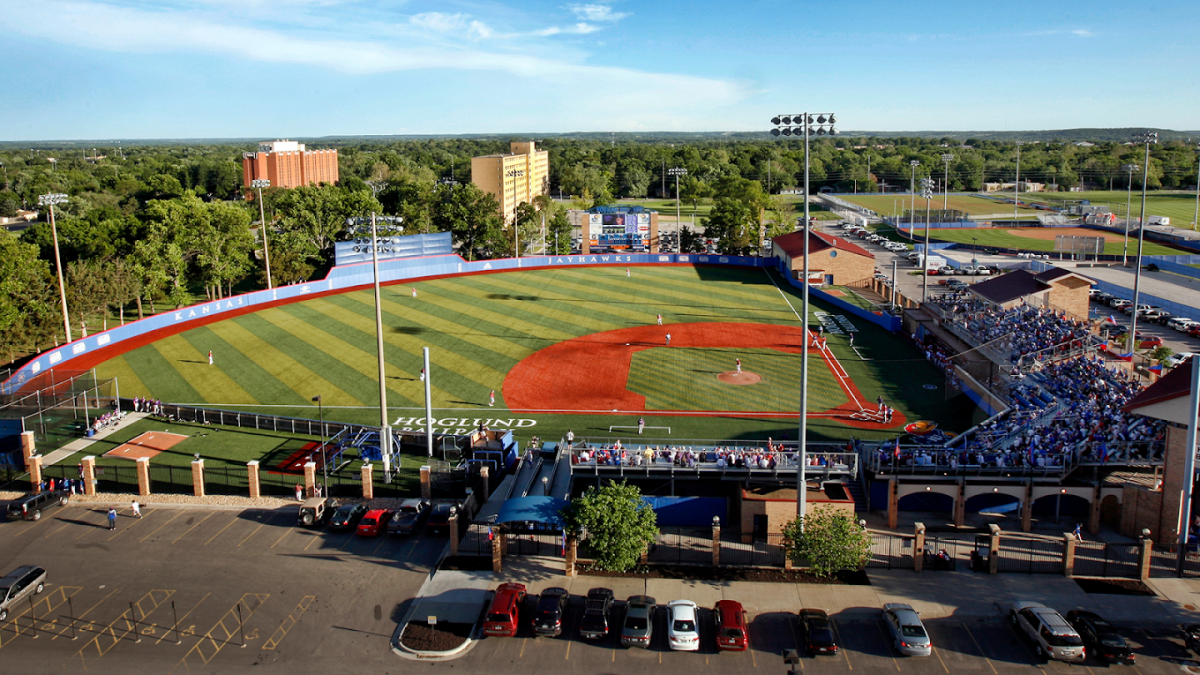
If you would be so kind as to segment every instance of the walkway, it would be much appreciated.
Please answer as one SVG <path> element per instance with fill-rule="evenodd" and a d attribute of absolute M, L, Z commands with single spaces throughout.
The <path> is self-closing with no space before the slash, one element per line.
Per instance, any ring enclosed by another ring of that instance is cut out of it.
<path fill-rule="evenodd" d="M 118 423 L 104 428 L 91 437 L 87 437 L 75 440 L 62 447 L 47 454 L 43 459 L 43 466 L 52 465 L 64 460 L 78 452 L 83 451 L 97 441 L 101 440 L 150 415 L 146 413 L 129 413 Z"/>

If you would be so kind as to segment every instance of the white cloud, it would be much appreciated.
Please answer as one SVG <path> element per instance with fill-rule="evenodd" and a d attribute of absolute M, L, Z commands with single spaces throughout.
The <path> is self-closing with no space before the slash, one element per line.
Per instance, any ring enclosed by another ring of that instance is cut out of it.
<path fill-rule="evenodd" d="M 355 35 L 332 38 L 325 32 L 257 28 L 223 16 L 169 11 L 151 11 L 76 0 L 0 0 L 0 32 L 21 34 L 63 44 L 107 52 L 204 54 L 243 60 L 321 68 L 357 75 L 419 70 L 444 69 L 477 72 L 504 72 L 545 82 L 588 82 L 601 89 L 608 87 L 657 92 L 656 99 L 680 105 L 720 106 L 743 100 L 749 94 L 741 83 L 705 77 L 648 72 L 620 67 L 598 66 L 522 53 L 483 50 L 457 43 L 445 43 L 445 35 L 460 29 L 483 38 L 493 33 L 486 25 L 462 15 L 429 13 L 412 17 L 412 26 L 439 33 L 421 41 L 419 33 L 409 40 L 382 42 Z M 589 33 L 596 27 L 581 22 L 558 32 Z"/>
<path fill-rule="evenodd" d="M 564 27 L 550 27 L 538 30 L 532 32 L 532 35 L 539 36 L 551 36 L 561 34 L 588 34 L 600 30 L 600 27 L 587 23 L 581 22 L 572 26 Z"/>
<path fill-rule="evenodd" d="M 630 15 L 628 13 L 618 13 L 613 11 L 611 6 L 598 4 L 572 4 L 567 7 L 579 18 L 585 21 L 600 22 L 615 22 Z"/>
<path fill-rule="evenodd" d="M 461 13 L 451 14 L 436 12 L 427 12 L 409 17 L 409 23 L 416 28 L 441 34 L 448 34 L 467 37 L 474 40 L 486 39 L 493 35 L 494 31 L 484 23 Z"/>
<path fill-rule="evenodd" d="M 1094 37 L 1094 33 L 1088 30 L 1084 29 L 1076 29 L 1071 31 L 1072 34 L 1081 37 Z"/>

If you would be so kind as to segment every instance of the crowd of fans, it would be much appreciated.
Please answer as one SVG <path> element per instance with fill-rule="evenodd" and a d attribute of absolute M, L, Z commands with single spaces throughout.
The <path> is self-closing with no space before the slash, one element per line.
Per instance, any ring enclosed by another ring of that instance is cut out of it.
<path fill-rule="evenodd" d="M 770 443 L 767 448 L 726 446 L 703 447 L 681 446 L 640 446 L 629 448 L 617 443 L 592 445 L 581 443 L 572 447 L 572 464 L 593 464 L 603 466 L 672 466 L 688 468 L 707 467 L 720 469 L 735 468 L 771 469 L 797 466 L 796 453 Z M 808 465 L 814 467 L 826 466 L 829 461 L 828 454 L 812 453 L 808 455 Z"/>
<path fill-rule="evenodd" d="M 952 315 L 952 320 L 965 330 L 973 338 L 981 343 L 997 342 L 1002 352 L 1007 353 L 1011 363 L 1016 363 L 1025 355 L 1054 348 L 1063 350 L 1083 345 L 1087 340 L 1090 330 L 1087 322 L 1074 319 L 1054 310 L 1024 305 L 1007 309 L 992 305 L 965 292 L 954 292 L 935 298 L 933 302 Z"/>
<path fill-rule="evenodd" d="M 101 415 L 93 419 L 91 426 L 94 432 L 98 432 L 103 429 L 115 425 L 125 418 L 126 413 L 122 411 L 112 411 Z"/>

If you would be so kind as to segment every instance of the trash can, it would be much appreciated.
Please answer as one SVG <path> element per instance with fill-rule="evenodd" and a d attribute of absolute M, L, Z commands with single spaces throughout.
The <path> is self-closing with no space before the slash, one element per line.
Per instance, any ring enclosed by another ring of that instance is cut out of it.
<path fill-rule="evenodd" d="M 85 436 L 89 438 L 96 436 L 95 435 L 95 430 L 91 428 L 87 428 Z"/>

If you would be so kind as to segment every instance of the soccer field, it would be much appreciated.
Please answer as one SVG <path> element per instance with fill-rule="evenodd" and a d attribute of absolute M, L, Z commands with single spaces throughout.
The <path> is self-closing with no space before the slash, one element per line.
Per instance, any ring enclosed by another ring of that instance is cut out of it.
<path fill-rule="evenodd" d="M 948 195 L 948 209 L 965 212 L 970 216 L 984 216 L 997 214 L 1001 220 L 1013 218 L 1013 204 L 971 195 L 953 195 Z M 907 212 L 912 204 L 911 195 L 899 194 L 887 195 L 838 195 L 843 199 L 870 209 L 883 216 Z M 1040 212 L 1033 209 L 1022 208 L 1017 210 L 1018 217 L 1035 219 Z M 945 201 L 941 195 L 935 195 L 930 202 L 930 209 L 941 210 Z M 916 210 L 918 217 L 925 211 L 926 202 L 918 195 L 915 201 Z M 996 195 L 1001 198 L 1005 195 Z"/>
<path fill-rule="evenodd" d="M 674 438 L 794 438 L 799 397 L 799 291 L 762 269 L 676 266 L 633 266 L 628 277 L 625 267 L 564 268 L 443 278 L 415 283 L 418 297 L 412 298 L 411 283 L 383 288 L 389 418 L 402 421 L 423 417 L 422 347 L 431 347 L 431 397 L 436 417 L 458 427 L 483 419 L 519 419 L 524 432 L 555 439 L 570 427 L 579 437 L 648 417 L 647 425 L 671 427 Z M 141 346 L 96 366 L 100 378 L 119 377 L 122 396 L 147 396 L 171 402 L 315 418 L 314 395 L 322 395 L 327 419 L 376 424 L 379 416 L 372 292 L 358 291 L 270 308 L 203 326 Z M 810 432 L 814 438 L 880 438 L 897 435 L 897 426 L 855 424 L 847 415 L 881 396 L 898 411 L 897 420 L 934 419 L 949 431 L 967 429 L 978 412 L 964 395 L 946 396 L 944 377 L 902 338 L 852 316 L 858 331 L 853 349 L 845 336 L 828 335 L 829 356 L 810 350 Z M 734 370 L 737 359 L 761 380 L 749 385 L 724 382 L 720 375 Z M 835 308 L 814 304 L 813 310 L 839 314 Z M 664 343 L 668 332 L 675 332 L 671 347 Z"/>

